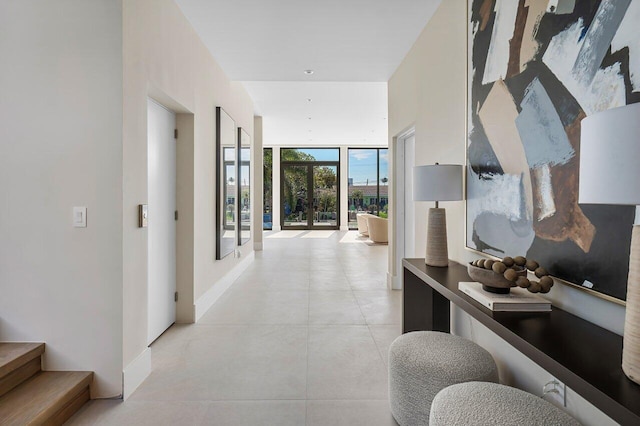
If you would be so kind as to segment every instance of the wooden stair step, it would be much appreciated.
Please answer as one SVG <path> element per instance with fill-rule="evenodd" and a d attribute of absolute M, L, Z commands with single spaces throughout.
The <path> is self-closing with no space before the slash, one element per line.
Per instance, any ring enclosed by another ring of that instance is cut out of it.
<path fill-rule="evenodd" d="M 41 356 L 45 349 L 44 343 L 0 343 L 0 396 L 5 394 L 41 370 Z"/>
<path fill-rule="evenodd" d="M 0 398 L 0 417 L 2 425 L 37 425 L 41 424 L 54 425 L 61 425 L 76 412 L 83 404 L 89 400 L 89 386 L 93 379 L 93 372 L 40 372 Z"/>

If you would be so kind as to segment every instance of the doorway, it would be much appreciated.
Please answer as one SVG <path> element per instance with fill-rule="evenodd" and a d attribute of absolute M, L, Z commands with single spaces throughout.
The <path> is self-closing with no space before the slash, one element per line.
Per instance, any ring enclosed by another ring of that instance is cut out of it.
<path fill-rule="evenodd" d="M 339 162 L 304 161 L 306 162 L 282 162 L 281 167 L 281 229 L 314 230 L 320 229 L 333 230 L 339 229 L 340 216 Z"/>
<path fill-rule="evenodd" d="M 176 200 L 176 143 L 175 139 L 176 119 L 175 113 L 151 99 L 148 99 L 148 213 L 149 220 L 148 225 L 148 330 L 147 343 L 151 343 L 175 322 L 176 314 L 176 226 L 175 222 Z"/>
<path fill-rule="evenodd" d="M 402 259 L 415 257 L 415 204 L 413 200 L 413 178 L 412 174 L 415 163 L 415 132 L 413 128 L 397 137 L 394 143 L 394 182 L 395 194 L 394 206 L 396 213 L 393 221 L 394 231 L 394 240 L 393 261 L 391 285 L 392 289 L 402 289 Z"/>

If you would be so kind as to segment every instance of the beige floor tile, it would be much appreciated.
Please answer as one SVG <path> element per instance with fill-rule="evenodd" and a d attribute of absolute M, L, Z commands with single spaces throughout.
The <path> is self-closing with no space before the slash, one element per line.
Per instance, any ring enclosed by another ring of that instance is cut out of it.
<path fill-rule="evenodd" d="M 309 325 L 335 325 L 339 324 L 354 325 L 364 325 L 366 323 L 359 306 L 351 291 L 311 291 L 309 297 Z"/>
<path fill-rule="evenodd" d="M 364 277 L 360 278 L 356 277 L 347 278 L 351 289 L 355 291 L 378 290 L 387 290 L 386 273 L 385 276 L 369 277 Z"/>
<path fill-rule="evenodd" d="M 306 398 L 307 328 L 291 326 L 257 326 L 202 326 L 200 336 L 190 340 L 178 358 L 183 360 L 177 365 L 170 368 L 155 370 L 140 388 L 131 396 L 131 400 L 204 400 L 267 399 L 302 399 Z"/>
<path fill-rule="evenodd" d="M 401 324 L 402 306 L 402 292 L 390 290 L 377 290 L 375 291 L 354 291 L 354 294 L 365 318 L 367 324 L 377 325 L 392 324 Z"/>
<path fill-rule="evenodd" d="M 208 407 L 207 403 L 178 401 L 150 401 L 140 402 L 128 401 L 96 400 L 88 403 L 73 417 L 65 424 L 74 426 L 95 425 L 113 426 L 132 425 L 150 426 L 163 425 L 203 425 Z"/>
<path fill-rule="evenodd" d="M 308 399 L 387 399 L 387 371 L 367 326 L 309 326 L 308 370 Z"/>
<path fill-rule="evenodd" d="M 402 327 L 400 323 L 396 325 L 369 325 L 369 328 L 372 335 L 386 366 L 388 366 L 388 354 L 391 343 L 402 334 Z"/>
<path fill-rule="evenodd" d="M 365 401 L 341 400 L 324 401 L 318 400 L 309 400 L 307 403 L 307 426 L 323 426 L 327 425 L 336 426 L 398 426 L 390 413 L 388 400 Z"/>
<path fill-rule="evenodd" d="M 305 401 L 302 400 L 298 401 L 235 401 L 213 402 L 209 404 L 204 419 L 204 424 L 219 426 L 296 426 L 305 425 L 306 417 L 306 412 Z"/>
<path fill-rule="evenodd" d="M 351 287 L 349 282 L 345 275 L 341 273 L 318 273 L 311 276 L 310 281 L 309 289 L 319 291 L 351 291 Z"/>
<path fill-rule="evenodd" d="M 303 238 L 308 232 L 270 233 L 272 238 L 265 239 L 265 250 L 255 254 L 255 260 L 197 324 L 172 326 L 151 345 L 152 373 L 126 402 L 107 400 L 90 402 L 69 422 L 73 425 L 292 425 L 393 425 L 387 404 L 387 347 L 400 332 L 401 292 L 386 291 L 387 247 L 368 245 L 343 231 Z"/>
<path fill-rule="evenodd" d="M 198 324 L 307 324 L 308 318 L 308 291 L 248 291 L 228 291 L 200 320 Z"/>

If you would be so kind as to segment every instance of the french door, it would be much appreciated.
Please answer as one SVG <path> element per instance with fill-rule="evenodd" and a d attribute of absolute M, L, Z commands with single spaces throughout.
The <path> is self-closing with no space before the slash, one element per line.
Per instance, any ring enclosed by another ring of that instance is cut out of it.
<path fill-rule="evenodd" d="M 340 194 L 339 189 L 339 162 L 319 162 L 283 162 L 281 166 L 281 228 L 303 230 L 316 229 L 339 229 L 340 212 L 339 207 Z"/>

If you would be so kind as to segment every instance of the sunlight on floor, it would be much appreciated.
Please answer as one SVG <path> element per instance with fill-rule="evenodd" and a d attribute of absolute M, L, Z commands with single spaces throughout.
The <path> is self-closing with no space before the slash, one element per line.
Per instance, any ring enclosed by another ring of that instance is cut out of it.
<path fill-rule="evenodd" d="M 357 231 L 348 231 L 339 242 L 342 243 L 365 243 L 368 239 L 368 237 L 360 235 Z"/>
<path fill-rule="evenodd" d="M 301 237 L 302 238 L 315 238 L 320 239 L 320 238 L 324 239 L 329 238 L 337 231 L 325 230 L 321 230 L 323 231 L 310 231 L 306 234 Z"/>
<path fill-rule="evenodd" d="M 282 239 L 288 239 L 295 238 L 306 232 L 307 231 L 294 231 L 288 230 L 290 231 L 276 231 L 271 234 L 266 236 L 265 238 Z"/>

